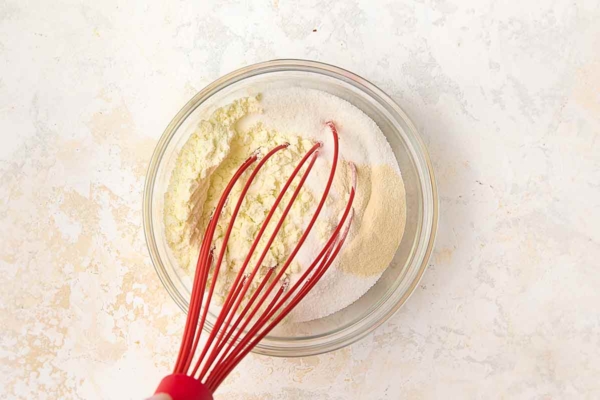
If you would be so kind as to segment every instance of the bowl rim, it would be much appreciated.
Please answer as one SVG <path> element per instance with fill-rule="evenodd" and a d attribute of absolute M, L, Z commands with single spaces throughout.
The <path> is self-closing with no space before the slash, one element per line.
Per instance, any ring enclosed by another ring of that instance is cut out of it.
<path fill-rule="evenodd" d="M 385 322 L 401 308 L 412 294 L 422 278 L 426 269 L 434 247 L 438 225 L 439 201 L 434 171 L 427 149 L 420 135 L 411 120 L 389 95 L 369 81 L 347 70 L 333 65 L 311 60 L 295 59 L 276 59 L 246 66 L 231 72 L 213 81 L 193 96 L 172 119 L 163 132 L 155 147 L 148 167 L 144 186 L 142 215 L 145 240 L 153 266 L 163 286 L 173 300 L 186 313 L 187 307 L 165 269 L 160 267 L 162 262 L 156 244 L 152 219 L 152 193 L 160 162 L 170 141 L 180 126 L 192 112 L 214 94 L 235 83 L 251 77 L 271 72 L 294 71 L 318 73 L 344 81 L 360 89 L 372 97 L 374 93 L 380 99 L 375 99 L 398 115 L 408 127 L 413 145 L 425 168 L 427 180 L 421 180 L 421 185 L 428 184 L 423 190 L 431 197 L 431 215 L 427 224 L 423 224 L 427 240 L 425 248 L 421 250 L 420 264 L 412 281 L 403 294 L 381 314 L 360 330 L 347 333 L 340 336 L 338 331 L 334 331 L 332 340 L 324 343 L 298 347 L 288 346 L 283 347 L 266 344 L 264 338 L 252 351 L 253 353 L 281 357 L 297 357 L 321 354 L 345 347 L 365 337 Z M 384 306 L 393 296 L 389 296 L 387 300 L 355 322 L 354 326 L 369 317 L 376 311 Z"/>

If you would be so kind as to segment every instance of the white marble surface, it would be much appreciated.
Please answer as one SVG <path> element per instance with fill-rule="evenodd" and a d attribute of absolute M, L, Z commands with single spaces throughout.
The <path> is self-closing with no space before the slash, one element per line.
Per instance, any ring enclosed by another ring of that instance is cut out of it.
<path fill-rule="evenodd" d="M 248 2 L 169 1 L 155 2 L 5 0 L 0 2 L 0 341 L 0 390 L 6 399 L 142 399 L 173 363 L 184 320 L 161 286 L 147 256 L 141 225 L 141 194 L 146 166 L 154 145 L 171 117 L 194 93 L 219 76 L 241 66 L 274 58 L 311 58 L 345 67 L 380 85 L 408 112 L 429 146 L 439 181 L 441 216 L 437 246 L 428 271 L 409 303 L 374 334 L 343 350 L 316 357 L 289 360 L 250 356 L 224 385 L 216 399 L 600 399 L 600 23 L 600 2 L 592 0 L 516 1 L 485 0 L 403 1 L 313 1 L 263 0 Z"/>

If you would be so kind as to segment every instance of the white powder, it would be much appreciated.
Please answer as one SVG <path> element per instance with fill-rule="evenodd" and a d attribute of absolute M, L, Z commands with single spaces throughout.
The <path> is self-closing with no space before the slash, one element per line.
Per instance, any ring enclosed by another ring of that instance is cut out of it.
<path fill-rule="evenodd" d="M 398 166 L 389 144 L 376 124 L 360 110 L 342 99 L 320 91 L 299 88 L 265 91 L 258 100 L 247 98 L 217 110 L 209 120 L 200 124 L 199 131 L 190 138 L 180 153 L 166 196 L 166 213 L 165 220 L 170 247 L 184 268 L 193 268 L 200 240 L 213 206 L 232 173 L 250 153 L 258 147 L 264 152 L 286 141 L 291 143 L 290 147 L 265 165 L 265 171 L 258 176 L 243 207 L 228 247 L 225 273 L 217 288 L 217 296 L 224 296 L 239 267 L 248 247 L 281 186 L 299 159 L 315 141 L 324 141 L 324 147 L 300 197 L 295 204 L 259 273 L 260 278 L 270 266 L 282 263 L 301 235 L 320 197 L 330 171 L 333 147 L 331 131 L 324 123 L 331 120 L 337 125 L 340 141 L 340 161 L 331 193 L 315 227 L 286 274 L 293 283 L 311 263 L 335 227 L 346 202 L 350 184 L 348 160 L 356 165 L 358 173 L 358 189 L 354 205 L 355 217 L 345 245 L 337 260 L 309 294 L 290 315 L 291 321 L 305 321 L 324 317 L 348 306 L 365 293 L 379 278 L 391 260 L 400 242 L 404 228 L 405 208 L 404 190 Z M 235 202 L 230 200 L 222 218 L 224 227 Z M 217 229 L 216 238 L 222 237 L 222 230 Z M 267 234 L 260 243 L 266 242 Z"/>
<path fill-rule="evenodd" d="M 340 153 L 344 159 L 352 161 L 356 164 L 369 165 L 379 165 L 384 164 L 394 167 L 399 174 L 399 169 L 391 148 L 385 137 L 375 122 L 360 110 L 348 102 L 325 92 L 302 88 L 290 88 L 269 91 L 262 94 L 260 104 L 265 112 L 258 114 L 251 114 L 239 122 L 242 129 L 259 121 L 263 121 L 267 126 L 281 132 L 291 133 L 305 137 L 323 141 L 326 145 L 322 153 L 325 159 L 331 159 L 333 148 L 332 138 L 329 128 L 324 125 L 328 121 L 334 121 L 340 137 Z"/>

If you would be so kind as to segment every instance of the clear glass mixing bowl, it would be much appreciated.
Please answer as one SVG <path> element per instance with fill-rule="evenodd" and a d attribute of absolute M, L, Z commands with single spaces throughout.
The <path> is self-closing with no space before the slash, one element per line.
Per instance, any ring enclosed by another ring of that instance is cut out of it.
<path fill-rule="evenodd" d="M 406 191 L 407 221 L 401 244 L 391 264 L 373 287 L 357 301 L 339 312 L 318 320 L 282 327 L 262 340 L 253 351 L 265 355 L 292 357 L 318 354 L 338 349 L 359 340 L 385 321 L 403 305 L 417 285 L 425 270 L 433 247 L 438 217 L 438 201 L 433 171 L 426 149 L 414 126 L 404 112 L 383 91 L 359 76 L 337 67 L 312 61 L 296 60 L 276 60 L 253 65 L 233 72 L 217 80 L 198 93 L 177 113 L 160 138 L 150 162 L 146 180 L 143 204 L 144 231 L 152 261 L 160 279 L 171 296 L 183 311 L 187 312 L 192 280 L 188 273 L 181 269 L 168 249 L 163 222 L 164 196 L 178 152 L 200 121 L 208 116 L 217 108 L 236 98 L 257 94 L 268 87 L 296 86 L 319 89 L 347 100 L 371 117 L 379 126 L 389 141 L 400 167 Z M 215 315 L 211 315 L 204 329 L 211 330 Z"/>

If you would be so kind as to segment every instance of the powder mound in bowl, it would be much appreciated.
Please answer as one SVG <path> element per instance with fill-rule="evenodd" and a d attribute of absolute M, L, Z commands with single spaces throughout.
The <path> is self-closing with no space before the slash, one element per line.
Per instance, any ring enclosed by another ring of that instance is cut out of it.
<path fill-rule="evenodd" d="M 349 161 L 356 165 L 358 185 L 354 205 L 355 216 L 346 242 L 338 258 L 313 289 L 288 317 L 288 321 L 299 322 L 321 318 L 343 309 L 361 297 L 380 277 L 391 261 L 401 241 L 406 218 L 405 191 L 399 168 L 390 146 L 378 126 L 363 112 L 348 102 L 325 92 L 303 88 L 267 90 L 259 96 L 239 98 L 218 109 L 208 118 L 202 122 L 180 150 L 165 196 L 165 215 L 164 220 L 169 247 L 182 268 L 193 272 L 198 254 L 201 238 L 218 199 L 232 175 L 248 156 L 258 149 L 263 155 L 274 147 L 287 142 L 291 145 L 271 158 L 254 181 L 241 209 L 230 239 L 215 293 L 215 303 L 222 302 L 244 260 L 254 238 L 277 195 L 301 157 L 318 141 L 325 143 L 315 165 L 259 270 L 248 296 L 271 267 L 283 264 L 300 237 L 313 214 L 330 172 L 333 146 L 330 129 L 324 123 L 332 120 L 338 128 L 340 147 L 340 161 L 331 192 L 312 232 L 286 272 L 286 277 L 293 284 L 312 262 L 332 232 L 346 203 L 350 185 Z M 220 245 L 236 201 L 228 201 L 215 234 L 217 249 Z M 272 222 L 259 242 L 258 250 L 264 247 L 274 226 Z M 234 188 L 230 198 L 237 199 L 248 174 Z M 261 252 L 257 250 L 248 267 L 250 271 Z M 271 220 L 278 222 L 282 207 Z M 289 193 L 296 187 L 296 179 Z"/>

